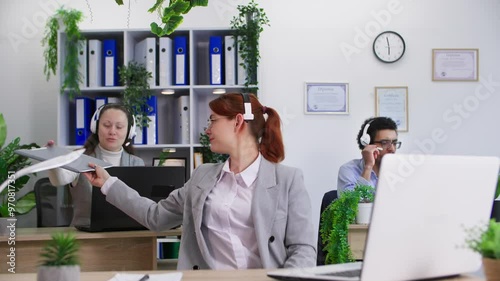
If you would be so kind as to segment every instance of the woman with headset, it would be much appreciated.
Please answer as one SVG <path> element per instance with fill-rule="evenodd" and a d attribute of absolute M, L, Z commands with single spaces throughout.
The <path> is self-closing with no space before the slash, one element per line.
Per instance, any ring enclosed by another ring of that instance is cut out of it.
<path fill-rule="evenodd" d="M 279 115 L 274 109 L 263 106 L 253 94 L 224 94 L 209 103 L 211 113 L 206 131 L 209 137 L 211 151 L 230 155 L 225 163 L 199 165 L 193 172 L 191 178 L 183 187 L 175 190 L 166 198 L 157 203 L 141 196 L 115 177 L 112 177 L 101 167 L 90 164 L 96 172 L 83 173 L 94 186 L 102 186 L 101 190 L 106 196 L 106 200 L 120 209 L 148 228 L 155 231 L 165 230 L 182 224 L 183 230 L 177 268 L 181 270 L 192 269 L 236 269 L 259 268 L 298 267 L 314 266 L 316 262 L 315 231 L 312 222 L 310 201 L 304 182 L 302 173 L 299 169 L 279 164 L 284 158 L 284 152 Z"/>
<path fill-rule="evenodd" d="M 123 105 L 117 104 L 106 104 L 97 109 L 92 118 L 90 128 L 92 134 L 86 141 L 84 145 L 85 151 L 84 153 L 112 164 L 114 166 L 144 166 L 144 161 L 140 158 L 134 155 L 133 147 L 130 142 L 135 135 L 135 121 L 133 116 Z M 49 178 L 51 183 L 56 186 L 69 184 L 73 202 L 73 214 L 72 225 L 90 225 L 90 216 L 92 192 L 92 185 L 86 178 L 77 173 L 60 168 L 49 170 Z M 49 141 L 47 146 L 54 145 L 54 141 Z"/>

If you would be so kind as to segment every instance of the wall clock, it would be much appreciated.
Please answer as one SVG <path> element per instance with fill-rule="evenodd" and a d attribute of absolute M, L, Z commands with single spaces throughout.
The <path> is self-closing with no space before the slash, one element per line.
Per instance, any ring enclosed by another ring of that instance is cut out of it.
<path fill-rule="evenodd" d="M 405 42 L 401 35 L 393 31 L 384 31 L 378 35 L 375 39 L 373 43 L 373 51 L 376 57 L 381 61 L 385 63 L 393 63 L 399 60 L 404 55 L 406 46 L 405 47 Z"/>

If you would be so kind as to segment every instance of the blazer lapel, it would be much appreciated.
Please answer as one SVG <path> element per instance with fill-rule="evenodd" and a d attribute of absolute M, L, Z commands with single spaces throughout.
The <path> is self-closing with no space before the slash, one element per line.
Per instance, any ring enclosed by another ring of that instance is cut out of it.
<path fill-rule="evenodd" d="M 278 203 L 278 192 L 276 174 L 276 165 L 263 158 L 260 166 L 252 202 L 252 209 L 253 219 L 257 241 L 263 264 L 267 264 L 268 263 L 264 260 L 270 257 L 262 253 L 267 253 L 267 242 L 271 233 L 271 229 L 274 221 Z"/>

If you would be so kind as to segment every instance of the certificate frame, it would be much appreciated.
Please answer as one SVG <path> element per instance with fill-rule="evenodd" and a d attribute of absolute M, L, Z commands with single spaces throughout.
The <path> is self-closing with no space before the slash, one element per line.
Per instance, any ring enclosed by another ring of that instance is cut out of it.
<path fill-rule="evenodd" d="M 305 82 L 304 109 L 304 114 L 349 114 L 349 83 L 339 82 Z"/>
<path fill-rule="evenodd" d="M 404 132 L 408 132 L 409 130 L 408 96 L 408 86 L 379 86 L 375 88 L 375 110 L 376 116 L 381 116 L 388 117 L 394 120 L 398 127 L 397 131 Z"/>
<path fill-rule="evenodd" d="M 432 49 L 432 81 L 478 81 L 479 73 L 478 74 L 479 56 L 479 49 Z"/>

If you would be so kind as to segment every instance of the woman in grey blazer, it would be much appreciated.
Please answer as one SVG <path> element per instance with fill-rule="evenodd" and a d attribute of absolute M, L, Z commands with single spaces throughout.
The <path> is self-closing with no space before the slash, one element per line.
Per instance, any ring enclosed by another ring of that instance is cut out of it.
<path fill-rule="evenodd" d="M 307 267 L 316 265 L 315 231 L 312 224 L 310 200 L 304 184 L 302 172 L 298 169 L 279 164 L 284 158 L 284 149 L 278 113 L 273 109 L 262 106 L 253 94 L 224 94 L 209 103 L 211 114 L 206 132 L 209 137 L 212 151 L 230 155 L 226 163 L 214 164 L 204 164 L 195 169 L 189 181 L 181 188 L 173 192 L 166 198 L 157 203 L 139 195 L 117 178 L 111 177 L 103 168 L 90 164 L 96 170 L 85 174 L 94 186 L 100 186 L 108 201 L 151 230 L 160 231 L 182 224 L 183 229 L 178 264 L 178 270 L 193 269 L 233 269 L 256 268 Z"/>
<path fill-rule="evenodd" d="M 85 142 L 84 147 L 86 149 L 84 153 L 112 164 L 114 166 L 144 166 L 144 161 L 140 158 L 134 155 L 133 147 L 130 140 L 135 136 L 135 121 L 133 115 L 122 105 L 113 103 L 104 105 L 97 109 L 92 117 L 90 127 L 92 133 Z M 71 171 L 60 168 L 49 170 L 48 174 L 50 182 L 56 186 L 60 186 L 70 184 L 70 189 L 73 205 L 73 216 L 71 225 L 84 226 L 90 225 L 90 219 L 92 192 L 92 186 L 85 177 Z M 48 146 L 54 145 L 54 141 L 48 141 Z"/>

